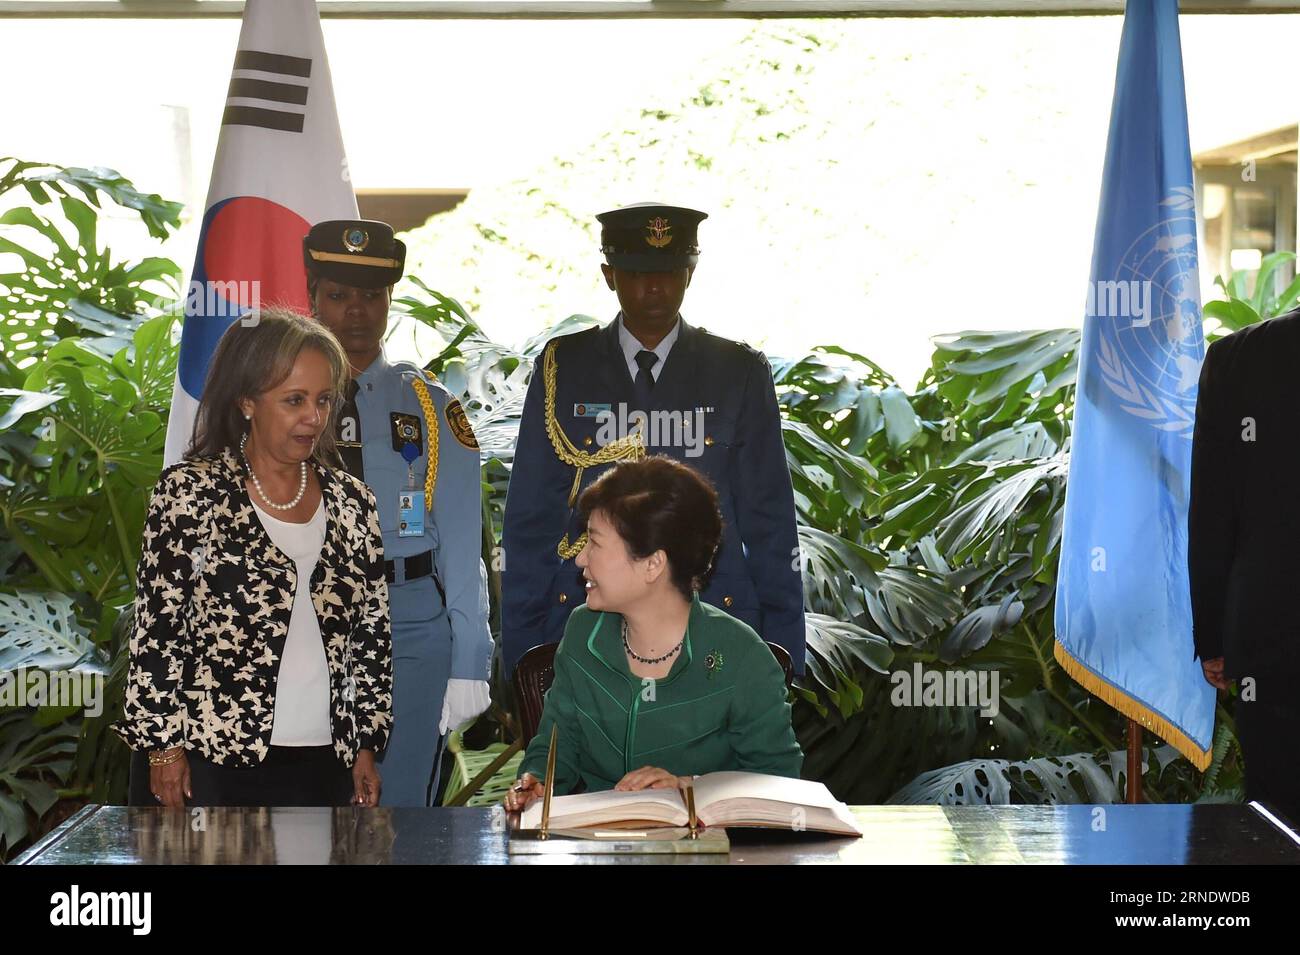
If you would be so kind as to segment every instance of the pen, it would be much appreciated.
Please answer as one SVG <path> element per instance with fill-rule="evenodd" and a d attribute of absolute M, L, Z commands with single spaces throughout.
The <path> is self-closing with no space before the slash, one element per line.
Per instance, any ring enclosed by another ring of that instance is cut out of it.
<path fill-rule="evenodd" d="M 555 774 L 556 755 L 558 735 L 558 727 L 553 724 L 548 753 L 546 778 L 543 799 L 542 814 L 540 828 L 540 838 L 544 839 L 548 838 L 549 821 Z"/>

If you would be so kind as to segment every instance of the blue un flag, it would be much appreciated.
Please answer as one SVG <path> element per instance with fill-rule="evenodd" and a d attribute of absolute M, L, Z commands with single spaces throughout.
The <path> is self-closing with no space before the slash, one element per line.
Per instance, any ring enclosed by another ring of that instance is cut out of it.
<path fill-rule="evenodd" d="M 1187 525 L 1193 427 L 1200 364 L 1204 355 L 1199 296 L 1195 208 L 1176 0 L 1131 0 L 1126 7 L 1111 115 L 1082 340 L 1055 610 L 1056 659 L 1083 686 L 1173 745 L 1202 770 L 1209 765 L 1216 697 L 1195 659 L 1187 562 Z"/>

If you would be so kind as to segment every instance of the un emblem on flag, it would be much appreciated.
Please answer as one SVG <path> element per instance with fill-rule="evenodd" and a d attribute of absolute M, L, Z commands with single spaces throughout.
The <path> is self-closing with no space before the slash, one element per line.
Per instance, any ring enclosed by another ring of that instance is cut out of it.
<path fill-rule="evenodd" d="M 1113 279 L 1096 278 L 1090 289 L 1089 315 L 1098 318 L 1097 362 L 1103 380 L 1123 411 L 1160 430 L 1191 437 L 1195 411 L 1195 391 L 1202 357 L 1201 314 L 1193 189 L 1189 186 L 1176 188 L 1160 202 L 1161 215 L 1156 224 L 1138 234 L 1114 265 Z"/>

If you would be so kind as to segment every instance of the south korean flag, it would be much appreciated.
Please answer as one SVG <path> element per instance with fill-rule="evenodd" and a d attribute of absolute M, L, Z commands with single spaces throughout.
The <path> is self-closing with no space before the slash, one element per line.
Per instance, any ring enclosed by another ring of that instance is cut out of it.
<path fill-rule="evenodd" d="M 341 136 L 319 16 L 314 0 L 249 0 L 245 7 L 193 270 L 187 290 L 180 356 L 165 453 L 166 464 L 178 462 L 189 442 L 195 415 L 211 359 L 222 333 L 250 309 L 278 305 L 308 311 L 301 241 L 315 221 L 358 217 Z"/>

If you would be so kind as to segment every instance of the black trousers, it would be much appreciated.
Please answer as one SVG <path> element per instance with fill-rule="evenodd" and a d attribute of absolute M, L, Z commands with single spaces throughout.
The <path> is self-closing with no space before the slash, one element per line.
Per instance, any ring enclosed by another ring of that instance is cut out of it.
<path fill-rule="evenodd" d="M 1245 795 L 1247 800 L 1256 800 L 1281 813 L 1293 824 L 1300 824 L 1300 709 L 1295 704 L 1277 705 L 1262 694 L 1259 699 L 1252 701 L 1235 700 L 1233 710 L 1238 737 L 1245 759 Z"/>
<path fill-rule="evenodd" d="M 187 754 L 191 775 L 192 798 L 186 800 L 189 806 L 348 806 L 354 793 L 351 771 L 335 753 L 332 745 L 313 747 L 291 747 L 271 746 L 265 759 L 255 767 L 233 767 L 214 764 L 191 750 Z M 129 805 L 159 805 L 149 792 L 149 770 L 146 753 L 132 753 Z"/>

